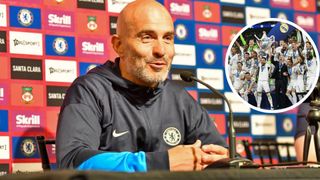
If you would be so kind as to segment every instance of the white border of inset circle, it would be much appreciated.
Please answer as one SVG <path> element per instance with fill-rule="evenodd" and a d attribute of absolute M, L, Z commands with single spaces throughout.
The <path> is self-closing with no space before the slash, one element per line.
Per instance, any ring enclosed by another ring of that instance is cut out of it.
<path fill-rule="evenodd" d="M 316 53 L 317 67 L 318 65 L 316 74 L 319 75 L 320 71 L 320 69 L 319 54 L 318 49 L 313 40 L 307 32 L 299 26 L 292 22 L 287 20 L 276 18 L 267 18 L 260 21 L 257 21 L 251 24 L 247 25 L 240 30 L 232 40 L 229 46 L 228 47 L 227 52 L 225 58 L 225 73 L 228 84 L 232 91 L 234 93 L 238 95 L 243 103 L 248 105 L 253 109 L 260 112 L 269 113 L 282 113 L 291 110 L 295 108 L 305 101 L 311 94 L 315 87 L 317 83 L 319 76 L 315 80 L 313 83 L 311 90 L 298 102 L 297 103 L 286 108 L 275 110 L 269 110 L 256 107 L 246 101 L 241 97 L 238 94 L 234 88 L 231 81 L 229 77 L 229 68 L 228 59 L 231 49 L 231 48 L 240 35 L 249 28 L 257 24 L 263 23 L 266 22 L 275 21 L 289 24 L 290 25 L 302 32 L 308 38 L 312 45 Z"/>

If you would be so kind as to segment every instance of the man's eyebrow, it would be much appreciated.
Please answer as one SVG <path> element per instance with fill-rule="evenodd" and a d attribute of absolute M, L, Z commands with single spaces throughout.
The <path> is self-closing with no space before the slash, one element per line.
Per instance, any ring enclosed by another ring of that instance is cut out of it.
<path fill-rule="evenodd" d="M 156 34 L 156 32 L 152 30 L 143 30 L 137 33 L 137 35 L 138 37 L 144 34 Z M 165 36 L 169 36 L 167 35 L 171 36 L 174 36 L 175 35 L 174 31 L 170 31 L 168 32 L 167 32 L 163 35 Z"/>
<path fill-rule="evenodd" d="M 175 34 L 175 32 L 173 31 L 168 31 L 170 32 L 166 32 L 165 35 L 166 36 L 170 35 L 168 36 L 174 36 Z"/>
<path fill-rule="evenodd" d="M 151 30 L 143 30 L 139 32 L 138 31 L 137 36 L 141 36 L 143 34 L 155 34 L 155 31 Z"/>

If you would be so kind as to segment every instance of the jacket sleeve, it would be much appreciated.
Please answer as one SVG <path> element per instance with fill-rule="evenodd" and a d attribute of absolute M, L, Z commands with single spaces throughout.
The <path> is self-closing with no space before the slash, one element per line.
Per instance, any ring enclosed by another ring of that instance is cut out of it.
<path fill-rule="evenodd" d="M 56 138 L 57 164 L 59 168 L 76 168 L 79 170 L 100 170 L 113 171 L 136 172 L 143 172 L 154 169 L 168 169 L 168 155 L 164 152 L 151 153 L 141 152 L 108 152 L 99 150 L 100 141 L 102 128 L 100 124 L 102 114 L 94 93 L 90 91 L 87 87 L 73 84 L 69 89 L 66 96 L 62 107 L 59 116 L 58 126 Z M 162 161 L 162 164 L 158 164 L 157 161 Z"/>

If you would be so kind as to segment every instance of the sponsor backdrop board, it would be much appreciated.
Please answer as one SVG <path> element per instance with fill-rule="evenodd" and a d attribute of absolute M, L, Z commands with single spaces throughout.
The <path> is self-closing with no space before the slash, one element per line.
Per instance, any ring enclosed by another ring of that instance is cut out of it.
<path fill-rule="evenodd" d="M 48 138 L 55 138 L 57 120 L 60 107 L 68 87 L 75 78 L 86 73 L 90 69 L 108 60 L 113 60 L 116 56 L 110 44 L 110 36 L 116 33 L 116 23 L 118 14 L 125 5 L 134 0 L 22 0 L 0 0 L 0 151 L 0 175 L 16 172 L 33 171 L 41 169 L 38 148 L 33 136 L 44 135 Z M 179 73 L 185 70 L 192 72 L 199 78 L 215 87 L 231 99 L 231 103 L 235 112 L 235 123 L 239 143 L 241 139 L 277 141 L 292 141 L 296 126 L 296 110 L 281 114 L 263 114 L 252 110 L 244 105 L 232 94 L 225 77 L 224 60 L 226 50 L 232 38 L 241 28 L 250 23 L 267 18 L 282 18 L 295 22 L 309 32 L 316 43 L 320 42 L 320 2 L 316 0 L 287 0 L 253 1 L 217 0 L 213 1 L 203 0 L 159 0 L 168 10 L 174 19 L 176 56 L 173 62 L 172 72 L 169 77 L 178 83 L 182 84 L 195 99 L 207 109 L 219 131 L 227 140 L 227 131 L 228 109 L 222 99 L 210 93 L 205 87 L 195 83 L 187 84 L 181 81 Z M 50 158 L 54 164 L 55 147 L 50 152 Z M 239 153 L 243 154 L 243 148 L 240 143 L 237 147 Z"/>

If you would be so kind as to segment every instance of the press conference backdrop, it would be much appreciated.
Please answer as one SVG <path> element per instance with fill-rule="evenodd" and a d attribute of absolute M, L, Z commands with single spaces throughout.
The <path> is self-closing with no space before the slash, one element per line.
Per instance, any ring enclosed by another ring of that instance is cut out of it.
<path fill-rule="evenodd" d="M 48 138 L 55 138 L 56 128 L 59 109 L 69 85 L 77 77 L 86 73 L 89 69 L 110 59 L 117 57 L 110 44 L 110 36 L 115 33 L 117 16 L 121 9 L 132 0 L 0 0 L 0 7 L 0 175 L 20 171 L 41 170 L 40 157 L 34 135 L 44 135 Z M 235 115 L 235 124 L 238 140 L 247 139 L 251 141 L 259 140 L 283 142 L 293 142 L 296 120 L 296 110 L 281 114 L 265 114 L 252 110 L 241 102 L 231 91 L 225 76 L 224 58 L 229 44 L 232 38 L 242 27 L 257 20 L 273 17 L 281 17 L 296 23 L 306 30 L 318 45 L 320 28 L 320 1 L 312 0 L 215 0 L 203 0 L 199 1 L 183 0 L 162 0 L 161 2 L 169 11 L 174 19 L 176 36 L 175 41 L 176 55 L 173 61 L 173 68 L 169 77 L 181 84 L 179 73 L 185 70 L 195 73 L 199 79 L 203 80 L 218 89 L 230 99 Z M 193 84 L 185 84 L 186 88 L 195 99 L 207 109 L 218 128 L 219 132 L 227 138 L 226 125 L 228 110 L 222 99 L 211 93 L 201 85 Z M 55 165 L 55 146 L 49 147 L 50 161 Z M 243 146 L 237 145 L 237 151 L 243 155 Z M 281 152 L 283 156 L 287 153 Z"/>

